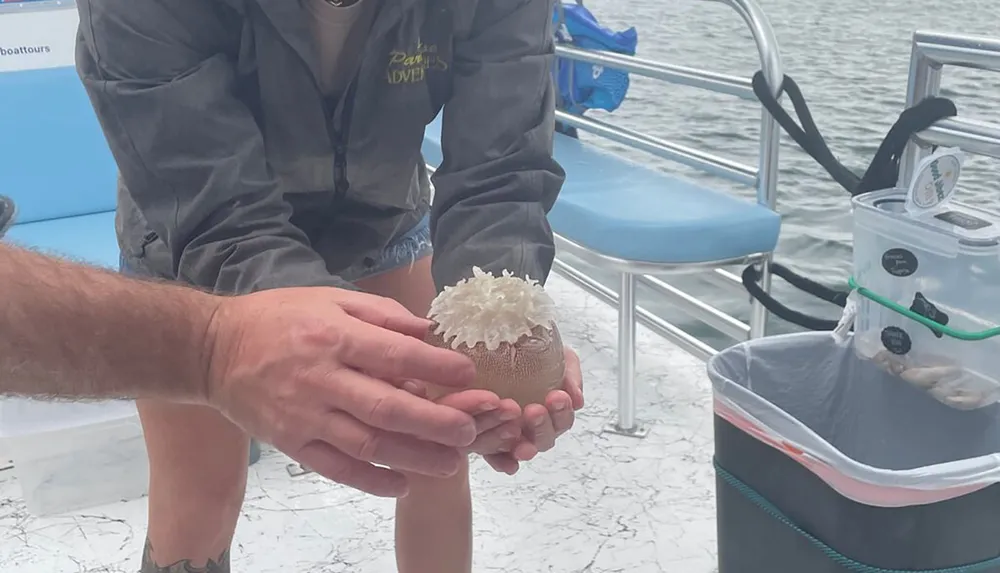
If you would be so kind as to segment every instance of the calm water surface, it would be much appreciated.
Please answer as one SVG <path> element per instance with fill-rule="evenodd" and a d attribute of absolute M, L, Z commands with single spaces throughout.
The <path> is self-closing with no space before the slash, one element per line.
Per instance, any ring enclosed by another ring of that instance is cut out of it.
<path fill-rule="evenodd" d="M 921 30 L 1000 37 L 1000 3 L 993 0 L 905 0 L 817 2 L 794 0 L 760 0 L 776 33 L 787 75 L 797 80 L 830 147 L 844 164 L 861 174 L 904 105 L 912 32 Z M 637 27 L 640 36 L 639 55 L 647 58 L 748 77 L 759 68 L 757 52 L 744 22 L 728 6 L 703 0 L 585 0 L 585 4 L 610 28 Z M 783 215 L 783 231 L 775 259 L 828 285 L 843 284 L 850 272 L 851 226 L 848 195 L 787 136 L 783 136 L 780 159 L 779 209 Z M 755 165 L 760 108 L 736 98 L 634 77 L 629 101 L 610 117 L 613 122 L 678 143 L 705 148 L 724 156 Z M 946 67 L 942 95 L 955 100 L 960 116 L 1000 121 L 1000 75 Z M 1000 163 L 976 157 L 967 162 L 959 192 L 961 199 L 1000 210 Z M 745 293 L 721 292 L 695 278 L 680 278 L 670 282 L 745 320 L 749 312 Z M 718 346 L 728 343 L 712 330 L 699 325 L 645 293 L 640 293 L 640 304 Z M 679 173 L 752 198 L 753 191 L 725 181 L 707 178 L 684 167 L 609 143 L 600 142 L 670 172 Z M 776 279 L 775 294 L 794 307 L 828 317 L 837 317 L 837 310 L 802 295 Z M 787 331 L 793 328 L 772 317 L 770 331 Z M 609 285 L 617 285 L 615 276 L 601 276 Z M 598 112 L 593 117 L 609 119 Z"/>

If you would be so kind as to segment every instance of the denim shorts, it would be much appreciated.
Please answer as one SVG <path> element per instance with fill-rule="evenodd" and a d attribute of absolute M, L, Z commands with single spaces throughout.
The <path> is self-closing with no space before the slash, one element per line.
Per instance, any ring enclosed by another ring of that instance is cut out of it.
<path fill-rule="evenodd" d="M 429 216 L 426 216 L 411 229 L 388 244 L 378 255 L 367 257 L 341 272 L 339 276 L 347 282 L 353 282 L 407 266 L 411 266 L 417 261 L 432 254 L 430 235 Z M 120 260 L 120 271 L 126 274 L 134 274 L 135 270 L 128 265 L 123 255 Z"/>
<path fill-rule="evenodd" d="M 388 245 L 375 257 L 367 257 L 339 274 L 341 278 L 349 282 L 353 282 L 407 266 L 411 266 L 417 261 L 431 254 L 432 250 L 430 235 L 429 216 L 425 216 L 416 226 L 397 238 Z"/>

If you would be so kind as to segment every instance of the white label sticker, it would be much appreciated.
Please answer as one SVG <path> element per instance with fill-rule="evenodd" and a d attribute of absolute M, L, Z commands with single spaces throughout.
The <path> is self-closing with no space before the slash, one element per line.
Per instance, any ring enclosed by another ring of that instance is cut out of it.
<path fill-rule="evenodd" d="M 0 12 L 0 72 L 7 72 L 73 66 L 77 30 L 79 18 L 75 7 L 19 12 Z"/>
<path fill-rule="evenodd" d="M 908 211 L 927 211 L 945 204 L 954 192 L 961 172 L 964 156 L 960 149 L 953 148 L 942 148 L 926 158 L 918 165 L 908 189 L 906 207 Z"/>

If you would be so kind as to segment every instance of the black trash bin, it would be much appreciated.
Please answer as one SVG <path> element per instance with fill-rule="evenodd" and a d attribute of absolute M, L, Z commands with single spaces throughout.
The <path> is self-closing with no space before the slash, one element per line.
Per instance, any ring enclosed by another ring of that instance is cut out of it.
<path fill-rule="evenodd" d="M 1000 405 L 969 411 L 953 410 L 912 385 L 856 357 L 850 345 L 838 342 L 827 332 L 770 337 L 743 343 L 717 354 L 707 365 L 715 396 L 715 458 L 716 462 L 719 573 L 967 573 L 1000 572 L 1000 477 Z"/>

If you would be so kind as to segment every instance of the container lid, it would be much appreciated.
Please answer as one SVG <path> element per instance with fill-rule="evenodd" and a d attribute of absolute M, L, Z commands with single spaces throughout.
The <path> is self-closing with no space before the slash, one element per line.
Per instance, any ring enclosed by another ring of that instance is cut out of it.
<path fill-rule="evenodd" d="M 941 242 L 942 247 L 952 249 L 944 245 L 956 245 L 960 248 L 1000 248 L 1000 214 L 995 213 L 960 202 L 951 200 L 939 205 L 937 209 L 927 210 L 914 213 L 905 209 L 909 190 L 899 189 L 890 189 L 863 194 L 854 198 L 852 202 L 855 210 L 886 218 L 889 226 L 884 228 L 887 232 L 908 227 L 917 229 L 940 237 L 934 241 Z"/>
<path fill-rule="evenodd" d="M 959 148 L 940 148 L 920 162 L 913 173 L 906 197 L 906 211 L 915 214 L 944 208 L 954 193 L 960 176 L 965 157 Z"/>

